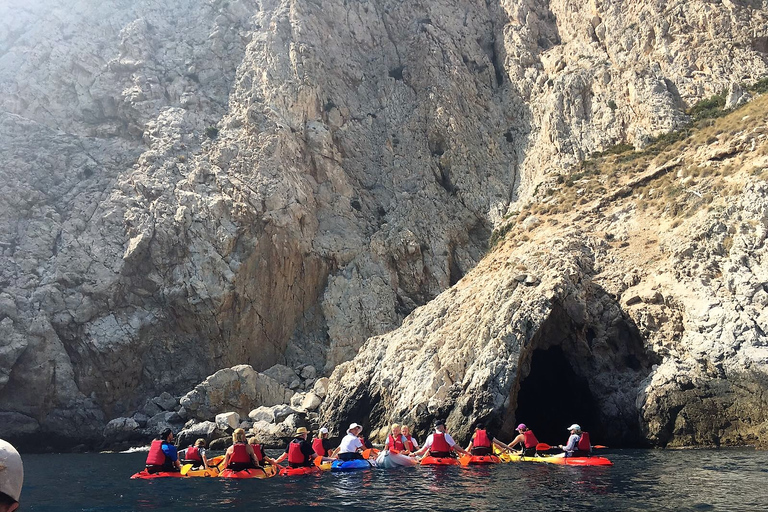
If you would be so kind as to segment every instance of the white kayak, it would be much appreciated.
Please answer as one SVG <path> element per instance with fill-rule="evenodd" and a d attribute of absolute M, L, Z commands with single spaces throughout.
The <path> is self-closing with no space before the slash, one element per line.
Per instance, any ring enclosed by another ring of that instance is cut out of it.
<path fill-rule="evenodd" d="M 418 465 L 416 459 L 405 455 L 392 453 L 386 450 L 382 450 L 379 454 L 376 460 L 378 467 L 388 469 L 402 467 L 410 467 Z"/>

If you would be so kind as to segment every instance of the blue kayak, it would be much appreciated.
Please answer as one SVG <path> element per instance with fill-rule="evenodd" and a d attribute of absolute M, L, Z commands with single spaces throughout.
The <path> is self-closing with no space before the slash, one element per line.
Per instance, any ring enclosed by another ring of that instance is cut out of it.
<path fill-rule="evenodd" d="M 338 460 L 334 460 L 331 465 L 331 472 L 340 472 L 362 470 L 369 469 L 374 466 L 368 460 L 360 459 L 356 459 L 354 460 L 344 461 Z"/>

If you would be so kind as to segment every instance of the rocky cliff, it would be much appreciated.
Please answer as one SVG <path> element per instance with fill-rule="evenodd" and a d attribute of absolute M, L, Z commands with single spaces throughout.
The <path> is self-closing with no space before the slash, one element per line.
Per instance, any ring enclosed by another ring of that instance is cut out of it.
<path fill-rule="evenodd" d="M 654 419 L 679 407 L 675 393 L 637 398 L 648 377 L 671 391 L 670 359 L 655 345 L 672 342 L 691 347 L 688 337 L 647 333 L 595 268 L 618 274 L 626 268 L 603 259 L 589 234 L 592 213 L 578 219 L 583 234 L 564 233 L 544 242 L 563 259 L 511 252 L 508 260 L 536 272 L 508 271 L 515 284 L 498 292 L 510 302 L 494 311 L 493 286 L 479 288 L 482 277 L 459 281 L 483 259 L 492 230 L 525 205 L 547 200 L 555 179 L 591 153 L 621 141 L 643 148 L 653 137 L 686 124 L 685 108 L 733 83 L 751 83 L 767 74 L 767 7 L 760 2 L 469 1 L 373 2 L 264 0 L 155 2 L 45 0 L 33 4 L 11 1 L 0 6 L 0 150 L 3 192 L 0 196 L 0 329 L 0 416 L 4 438 L 39 432 L 96 443 L 107 420 L 132 413 L 147 398 L 166 390 L 178 396 L 218 369 L 246 363 L 261 371 L 277 363 L 311 363 L 327 372 L 354 356 L 367 338 L 393 330 L 417 307 L 435 301 L 386 338 L 372 338 L 355 363 L 337 369 L 338 393 L 353 376 L 372 385 L 356 406 L 361 414 L 376 409 L 381 419 L 417 406 L 450 415 L 458 428 L 461 410 L 512 419 L 518 389 L 537 358 L 512 346 L 527 339 L 533 351 L 558 346 L 572 361 L 575 382 L 587 377 L 589 390 L 602 401 L 593 414 L 626 424 L 625 441 L 685 439 Z M 424 384 L 394 398 L 373 382 L 374 360 L 391 369 L 405 353 L 393 340 L 419 321 L 429 331 L 444 329 L 464 359 L 432 358 Z M 488 308 L 486 317 L 456 307 L 448 297 L 474 291 L 476 306 Z M 597 343 L 602 356 L 589 359 L 582 339 Z M 351 411 L 339 393 L 325 403 Z M 684 312 L 698 295 L 678 298 Z M 475 334 L 486 341 L 475 360 Z M 639 408 L 651 415 L 641 423 L 633 420 Z M 686 261 L 701 265 L 702 254 L 692 252 Z M 471 389 L 456 386 L 467 378 L 475 383 Z M 741 386 L 725 375 L 724 386 Z M 658 412 L 635 402 L 656 403 Z"/>

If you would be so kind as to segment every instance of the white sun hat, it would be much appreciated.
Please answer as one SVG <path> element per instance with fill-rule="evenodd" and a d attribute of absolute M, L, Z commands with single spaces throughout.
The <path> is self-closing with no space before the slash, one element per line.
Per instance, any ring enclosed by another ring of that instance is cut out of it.
<path fill-rule="evenodd" d="M 21 494 L 23 479 L 23 466 L 21 458 L 16 449 L 9 443 L 0 438 L 0 491 L 18 502 Z"/>
<path fill-rule="evenodd" d="M 324 434 L 330 433 L 329 432 L 329 430 L 325 427 L 323 427 L 319 429 L 319 433 Z"/>
<path fill-rule="evenodd" d="M 348 431 L 349 432 L 357 428 L 362 428 L 362 426 L 356 423 L 353 423 L 349 426 Z"/>
<path fill-rule="evenodd" d="M 581 430 L 581 429 L 580 425 L 576 424 L 572 424 L 571 426 L 566 429 L 569 430 Z"/>

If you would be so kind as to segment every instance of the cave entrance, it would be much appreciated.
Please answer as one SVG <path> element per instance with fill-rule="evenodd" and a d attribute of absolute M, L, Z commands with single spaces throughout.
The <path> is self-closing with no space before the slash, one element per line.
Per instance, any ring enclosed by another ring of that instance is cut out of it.
<path fill-rule="evenodd" d="M 576 374 L 559 345 L 544 350 L 538 349 L 533 351 L 529 373 L 521 383 L 517 398 L 517 406 L 515 412 L 516 422 L 525 424 L 534 431 L 539 441 L 553 445 L 566 443 L 568 435 L 567 427 L 576 422 L 586 431 L 590 432 L 591 439 L 605 439 L 604 428 L 600 419 L 599 409 L 589 388 L 587 380 Z"/>

